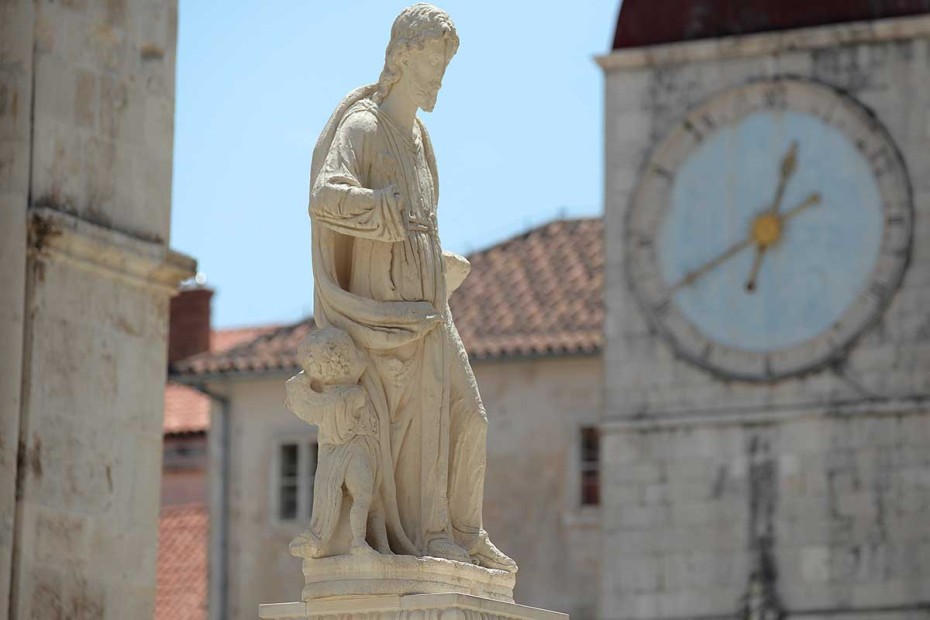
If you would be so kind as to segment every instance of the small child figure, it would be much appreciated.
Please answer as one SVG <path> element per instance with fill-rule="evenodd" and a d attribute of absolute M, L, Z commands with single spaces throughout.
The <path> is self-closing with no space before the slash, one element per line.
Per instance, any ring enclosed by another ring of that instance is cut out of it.
<path fill-rule="evenodd" d="M 333 326 L 312 330 L 298 347 L 298 358 L 303 370 L 286 382 L 286 408 L 305 421 L 318 426 L 319 457 L 315 480 L 310 528 L 294 538 L 289 545 L 290 553 L 298 557 L 317 558 L 341 553 L 332 537 L 339 523 L 343 504 L 343 487 L 351 501 L 348 518 L 351 534 L 350 555 L 378 553 L 365 541 L 369 532 L 378 552 L 390 553 L 380 500 L 376 492 L 380 485 L 378 423 L 369 404 L 366 391 L 358 384 L 367 362 L 347 333 Z"/>

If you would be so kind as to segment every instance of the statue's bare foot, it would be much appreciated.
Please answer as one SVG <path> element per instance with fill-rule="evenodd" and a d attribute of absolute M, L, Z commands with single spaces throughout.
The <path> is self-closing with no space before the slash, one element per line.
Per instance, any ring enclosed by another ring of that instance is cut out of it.
<path fill-rule="evenodd" d="M 303 558 L 313 558 L 318 557 L 321 550 L 321 543 L 318 537 L 316 536 L 308 529 L 298 535 L 289 542 L 289 551 L 291 555 Z"/>
<path fill-rule="evenodd" d="M 466 563 L 471 563 L 471 559 L 468 552 L 464 549 L 450 540 L 445 538 L 438 538 L 429 542 L 426 553 L 427 556 L 463 562 Z"/>
<path fill-rule="evenodd" d="M 486 568 L 502 570 L 513 573 L 517 572 L 517 566 L 516 562 L 497 548 L 490 540 L 486 531 L 480 530 L 469 550 L 470 556 L 479 565 Z"/>
<path fill-rule="evenodd" d="M 378 555 L 378 552 L 371 547 L 365 542 L 354 544 L 350 547 L 349 552 L 350 555 Z"/>

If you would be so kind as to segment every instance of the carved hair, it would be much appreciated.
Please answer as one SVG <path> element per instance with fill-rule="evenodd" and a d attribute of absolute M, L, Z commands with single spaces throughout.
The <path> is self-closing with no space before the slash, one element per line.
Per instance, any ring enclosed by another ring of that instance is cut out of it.
<path fill-rule="evenodd" d="M 351 338 L 345 331 L 332 327 L 313 329 L 303 340 L 298 347 L 298 361 L 311 380 L 323 385 L 335 385 L 357 382 L 360 374 L 359 353 Z"/>
<path fill-rule="evenodd" d="M 446 12 L 430 4 L 418 3 L 403 10 L 393 23 L 390 41 L 386 49 L 384 66 L 378 82 L 378 89 L 372 98 L 377 103 L 383 102 L 392 87 L 400 78 L 399 60 L 401 53 L 414 49 L 423 49 L 427 41 L 440 38 L 446 42 L 446 63 L 450 60 L 459 47 L 459 39 L 452 21 Z"/>

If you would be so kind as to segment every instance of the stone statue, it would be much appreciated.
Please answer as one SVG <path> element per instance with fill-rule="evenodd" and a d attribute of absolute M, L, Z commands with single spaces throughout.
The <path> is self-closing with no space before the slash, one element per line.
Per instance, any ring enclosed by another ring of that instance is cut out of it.
<path fill-rule="evenodd" d="M 446 12 L 424 3 L 405 9 L 394 22 L 379 82 L 354 90 L 340 103 L 323 130 L 312 156 L 310 205 L 316 324 L 321 331 L 334 328 L 347 334 L 364 358 L 364 367 L 316 376 L 308 370 L 293 384 L 295 412 L 322 427 L 318 480 L 323 477 L 320 502 L 314 499 L 311 529 L 293 544 L 296 555 L 308 557 L 361 551 L 361 516 L 350 515 L 352 544 L 327 548 L 328 538 L 346 518 L 343 503 L 365 502 L 367 483 L 349 489 L 349 479 L 365 477 L 326 460 L 374 459 L 372 515 L 368 520 L 368 540 L 379 552 L 458 561 L 512 574 L 518 569 L 514 561 L 492 545 L 482 523 L 483 488 L 486 465 L 487 418 L 467 356 L 446 302 L 469 272 L 466 259 L 442 250 L 437 230 L 438 177 L 434 153 L 425 127 L 417 116 L 418 109 L 432 112 L 446 67 L 460 44 L 453 24 Z M 368 411 L 372 411 L 377 442 L 359 428 Z M 327 398 L 319 412 L 305 414 L 304 404 Z M 350 499 L 333 486 L 344 475 Z M 353 357 L 345 342 L 337 356 Z M 361 389 L 357 396 L 350 384 L 357 379 Z M 337 342 L 334 330 L 322 339 Z M 382 527 L 387 541 L 379 540 Z"/>
<path fill-rule="evenodd" d="M 380 500 L 374 493 L 379 481 L 380 448 L 378 441 L 378 425 L 365 391 L 358 383 L 365 366 L 365 359 L 347 334 L 333 327 L 311 331 L 298 348 L 298 357 L 303 370 L 286 383 L 286 407 L 307 423 L 318 425 L 319 462 L 315 478 L 311 526 L 290 543 L 291 553 L 300 557 L 322 557 L 331 553 L 331 543 L 345 499 L 351 502 L 348 517 L 351 536 L 350 554 L 376 553 L 366 541 L 367 534 L 371 535 L 379 552 L 390 553 Z"/>

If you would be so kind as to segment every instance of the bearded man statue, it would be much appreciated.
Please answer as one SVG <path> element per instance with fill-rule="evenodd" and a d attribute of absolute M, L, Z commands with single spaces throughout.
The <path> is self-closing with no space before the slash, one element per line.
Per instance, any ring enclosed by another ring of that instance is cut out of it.
<path fill-rule="evenodd" d="M 486 466 L 487 418 L 470 364 L 449 310 L 448 297 L 468 273 L 468 264 L 463 257 L 442 250 L 437 229 L 438 177 L 432 145 L 417 110 L 433 111 L 446 67 L 460 45 L 454 25 L 446 12 L 427 4 L 416 4 L 403 11 L 394 22 L 379 82 L 354 90 L 340 103 L 323 130 L 313 153 L 309 210 L 312 226 L 315 320 L 318 326 L 344 329 L 368 359 L 361 381 L 377 418 L 380 449 L 380 498 L 391 552 L 456 560 L 515 573 L 517 564 L 493 545 L 482 525 L 483 488 Z"/>

